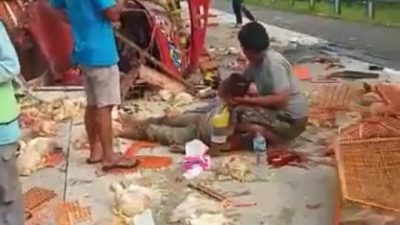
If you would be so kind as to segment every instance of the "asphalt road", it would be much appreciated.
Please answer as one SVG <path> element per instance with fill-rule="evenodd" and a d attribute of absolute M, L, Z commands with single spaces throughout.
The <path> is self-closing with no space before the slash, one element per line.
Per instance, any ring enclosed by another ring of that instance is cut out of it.
<path fill-rule="evenodd" d="M 269 24 L 317 37 L 331 42 L 336 44 L 342 48 L 349 49 L 350 55 L 355 58 L 366 61 L 380 64 L 389 68 L 400 69 L 400 28 L 392 28 L 374 25 L 364 24 L 320 17 L 310 15 L 287 12 L 261 7 L 247 6 L 256 16 L 258 20 Z M 213 0 L 213 8 L 228 12 L 232 12 L 230 1 L 222 0 Z"/>

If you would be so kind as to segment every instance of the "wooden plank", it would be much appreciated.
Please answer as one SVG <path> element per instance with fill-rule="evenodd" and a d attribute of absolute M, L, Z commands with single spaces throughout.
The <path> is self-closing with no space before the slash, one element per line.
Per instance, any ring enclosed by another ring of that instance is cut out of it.
<path fill-rule="evenodd" d="M 142 65 L 139 74 L 140 78 L 151 84 L 161 88 L 169 90 L 174 93 L 178 93 L 182 92 L 186 90 L 186 87 L 181 83 L 161 73 L 156 70 L 152 69 L 147 66 Z"/>

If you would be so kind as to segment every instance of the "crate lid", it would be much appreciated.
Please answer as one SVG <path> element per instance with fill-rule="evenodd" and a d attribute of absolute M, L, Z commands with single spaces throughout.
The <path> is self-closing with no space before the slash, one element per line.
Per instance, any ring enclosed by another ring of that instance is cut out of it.
<path fill-rule="evenodd" d="M 396 118 L 390 117 L 374 117 L 372 118 L 365 119 L 356 124 L 351 125 L 340 130 L 340 139 L 343 143 L 343 141 L 353 141 L 366 139 L 379 138 L 400 137 L 400 120 Z"/>

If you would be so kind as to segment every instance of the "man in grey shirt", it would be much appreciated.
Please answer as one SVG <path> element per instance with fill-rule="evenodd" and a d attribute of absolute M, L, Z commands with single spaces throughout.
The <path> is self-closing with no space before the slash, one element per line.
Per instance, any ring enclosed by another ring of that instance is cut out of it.
<path fill-rule="evenodd" d="M 279 53 L 269 49 L 269 37 L 264 27 L 260 24 L 256 22 L 250 22 L 242 27 L 238 35 L 238 38 L 244 54 L 249 61 L 249 64 L 243 75 L 250 79 L 254 84 L 257 90 L 257 94 L 252 96 L 240 97 L 234 98 L 231 103 L 234 108 L 234 112 L 238 113 L 237 132 L 244 132 L 252 134 L 261 133 L 266 137 L 269 144 L 274 145 L 280 145 L 294 139 L 304 131 L 308 120 L 308 106 L 306 98 L 301 89 L 300 81 L 293 75 L 290 63 Z"/>

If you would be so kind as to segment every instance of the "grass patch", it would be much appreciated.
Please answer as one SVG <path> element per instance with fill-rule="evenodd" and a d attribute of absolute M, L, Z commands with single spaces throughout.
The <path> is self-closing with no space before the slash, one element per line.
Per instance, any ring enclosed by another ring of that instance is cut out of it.
<path fill-rule="evenodd" d="M 314 8 L 310 8 L 310 3 L 306 0 L 295 0 L 294 4 L 293 6 L 291 0 L 276 0 L 275 4 L 272 0 L 245 0 L 245 3 L 251 5 L 264 6 L 277 9 L 284 10 L 293 11 L 301 13 L 314 14 L 314 15 L 338 18 L 350 21 L 364 22 L 388 26 L 393 26 L 400 27 L 400 3 L 375 3 L 375 18 L 371 20 L 366 17 L 364 5 L 360 2 L 355 2 L 351 5 L 348 5 L 345 3 L 342 4 L 342 11 L 341 15 L 335 14 L 334 9 L 333 3 L 325 1 L 316 2 Z"/>

